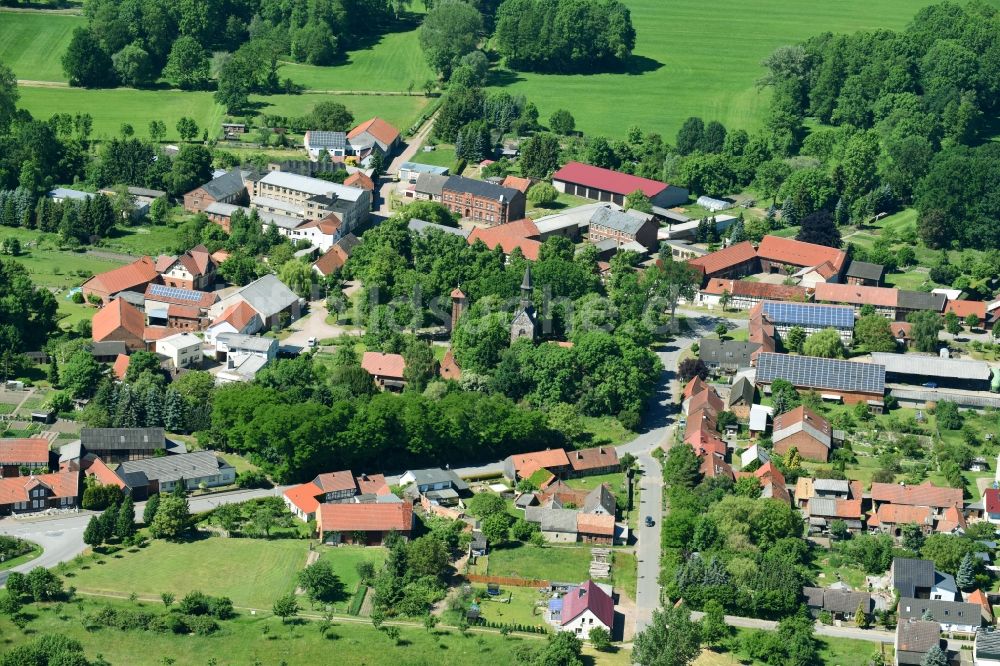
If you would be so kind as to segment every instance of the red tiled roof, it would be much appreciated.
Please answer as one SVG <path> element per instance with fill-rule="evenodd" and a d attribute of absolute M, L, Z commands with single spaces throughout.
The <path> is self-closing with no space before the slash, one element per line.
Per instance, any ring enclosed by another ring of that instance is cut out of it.
<path fill-rule="evenodd" d="M 155 261 L 155 269 L 158 273 L 162 273 L 168 270 L 176 261 L 177 257 L 173 255 L 159 255 Z"/>
<path fill-rule="evenodd" d="M 74 497 L 78 496 L 79 480 L 79 471 L 62 471 L 61 472 L 23 477 L 0 478 L 0 506 L 29 501 L 29 489 L 36 487 L 40 484 L 46 486 L 52 490 L 52 497 L 58 498 L 65 497 Z"/>
<path fill-rule="evenodd" d="M 218 250 L 210 255 L 213 261 L 215 261 L 218 265 L 229 259 L 230 253 L 224 250 Z"/>
<path fill-rule="evenodd" d="M 752 244 L 748 241 L 744 241 L 700 257 L 688 260 L 688 264 L 696 268 L 705 275 L 711 275 L 740 265 L 755 259 L 757 254 Z"/>
<path fill-rule="evenodd" d="M 654 197 L 668 187 L 668 184 L 578 162 L 570 162 L 553 174 L 552 181 L 556 180 L 574 183 L 601 190 L 623 195 L 627 195 L 637 190 L 641 191 L 648 197 Z"/>
<path fill-rule="evenodd" d="M 709 387 L 702 391 L 695 393 L 691 398 L 688 407 L 689 413 L 693 413 L 698 411 L 703 408 L 709 409 L 717 414 L 725 410 L 725 405 L 723 401 L 713 388 Z"/>
<path fill-rule="evenodd" d="M 322 533 L 332 532 L 375 531 L 384 532 L 392 530 L 407 532 L 411 531 L 413 519 L 413 505 L 409 502 L 402 503 L 368 504 L 341 503 L 320 505 L 317 512 L 317 522 Z"/>
<path fill-rule="evenodd" d="M 178 305 L 189 306 L 195 303 L 202 308 L 208 308 L 218 300 L 217 294 L 210 292 L 206 292 L 194 290 L 184 290 L 188 295 L 199 298 L 196 302 L 190 299 L 171 296 L 163 294 L 153 294 L 153 285 L 147 285 L 145 292 L 146 300 Z"/>
<path fill-rule="evenodd" d="M 529 476 L 539 469 L 549 469 L 569 466 L 569 460 L 566 453 L 563 449 L 551 449 L 542 451 L 512 455 L 511 460 L 515 471 L 521 479 Z"/>
<path fill-rule="evenodd" d="M 602 514 L 597 514 L 577 513 L 577 532 L 589 535 L 595 535 L 607 537 L 613 537 L 615 532 L 615 520 L 613 516 Z"/>
<path fill-rule="evenodd" d="M 525 258 L 531 261 L 537 260 L 541 243 L 537 240 L 539 232 L 534 222 L 527 218 L 488 228 L 475 228 L 466 239 L 470 246 L 480 239 L 492 251 L 499 243 L 505 254 L 511 254 L 515 248 L 520 248 Z"/>
<path fill-rule="evenodd" d="M 315 484 L 310 482 L 291 487 L 284 492 L 284 496 L 301 511 L 306 514 L 312 514 L 316 512 L 320 505 L 317 496 L 323 493 Z"/>
<path fill-rule="evenodd" d="M 979 605 L 982 607 L 984 615 L 988 621 L 992 622 L 993 616 L 993 610 L 986 594 L 979 589 L 976 589 L 966 595 L 964 600 L 968 603 L 974 603 Z"/>
<path fill-rule="evenodd" d="M 169 304 L 167 311 L 168 317 L 174 317 L 184 319 L 199 319 L 201 316 L 201 311 L 196 307 L 173 304 Z"/>
<path fill-rule="evenodd" d="M 695 394 L 707 389 L 707 385 L 700 376 L 696 376 L 688 382 L 683 391 L 683 397 L 685 400 L 690 398 Z"/>
<path fill-rule="evenodd" d="M 158 275 L 154 262 L 149 256 L 144 256 L 132 263 L 94 276 L 84 284 L 84 287 L 110 294 L 114 294 L 136 288 L 143 287 L 148 283 L 157 279 Z"/>
<path fill-rule="evenodd" d="M 923 483 L 918 485 L 902 485 L 890 483 L 873 483 L 871 489 L 871 496 L 873 501 L 914 506 L 927 506 L 941 508 L 952 506 L 959 508 L 963 506 L 962 489 L 936 487 L 927 480 Z"/>
<path fill-rule="evenodd" d="M 350 470 L 341 470 L 341 471 L 319 474 L 312 482 L 321 492 L 328 493 L 338 492 L 347 490 L 356 491 L 357 487 L 353 474 Z"/>
<path fill-rule="evenodd" d="M 461 299 L 466 298 L 466 295 L 460 288 L 456 287 L 450 294 L 451 299 Z"/>
<path fill-rule="evenodd" d="M 731 479 L 735 477 L 732 467 L 721 458 L 713 454 L 704 456 L 700 469 L 701 474 L 708 478 L 723 477 L 727 477 Z"/>
<path fill-rule="evenodd" d="M 531 180 L 528 178 L 524 178 L 511 175 L 507 175 L 502 183 L 502 186 L 515 189 L 519 191 L 523 194 L 526 194 L 531 185 Z"/>
<path fill-rule="evenodd" d="M 935 525 L 935 531 L 945 533 L 949 533 L 958 528 L 966 529 L 967 523 L 963 512 L 955 507 L 947 507 L 942 513 Z"/>
<path fill-rule="evenodd" d="M 881 504 L 873 516 L 869 516 L 868 523 L 871 527 L 888 524 L 900 524 L 911 523 L 919 525 L 930 525 L 932 521 L 932 509 L 927 506 L 911 506 L 891 504 Z"/>
<path fill-rule="evenodd" d="M 891 334 L 896 338 L 908 338 L 911 336 L 912 326 L 909 322 L 890 322 L 890 328 Z"/>
<path fill-rule="evenodd" d="M 100 483 L 104 485 L 115 485 L 122 489 L 126 487 L 125 482 L 106 465 L 101 458 L 93 454 L 87 454 L 82 461 L 82 466 L 85 476 L 94 478 Z"/>
<path fill-rule="evenodd" d="M 378 352 L 364 352 L 361 364 L 362 368 L 374 376 L 385 377 L 402 380 L 405 368 L 405 360 L 403 356 L 399 354 L 389 354 Z"/>
<path fill-rule="evenodd" d="M 985 509 L 987 513 L 1000 513 L 1000 490 L 992 488 L 987 488 L 984 493 L 983 496 L 985 504 Z"/>
<path fill-rule="evenodd" d="M 355 477 L 358 489 L 361 494 L 373 494 L 382 496 L 391 494 L 391 490 L 383 474 L 373 474 L 371 475 L 363 475 Z"/>
<path fill-rule="evenodd" d="M 617 466 L 619 463 L 618 454 L 614 447 L 601 446 L 597 447 L 568 452 L 569 463 L 574 471 L 583 471 Z"/>
<path fill-rule="evenodd" d="M 963 319 L 971 313 L 981 320 L 985 319 L 986 313 L 986 303 L 981 301 L 957 300 L 949 300 L 945 308 L 945 313 L 949 312 L 953 312 L 958 316 Z"/>
<path fill-rule="evenodd" d="M 324 276 L 329 276 L 344 266 L 349 258 L 347 252 L 340 246 L 335 244 L 324 254 L 314 262 L 313 266 Z"/>
<path fill-rule="evenodd" d="M 112 367 L 112 371 L 116 378 L 120 380 L 124 380 L 130 363 L 130 356 L 123 354 L 118 354 Z"/>
<path fill-rule="evenodd" d="M 774 418 L 773 429 L 774 433 L 804 422 L 816 429 L 828 435 L 830 434 L 830 425 L 829 421 L 812 410 L 803 405 L 799 406 L 787 412 L 780 414 Z"/>
<path fill-rule="evenodd" d="M 614 604 L 613 599 L 592 581 L 588 580 L 580 586 L 570 588 L 564 596 L 561 617 L 562 624 L 567 624 L 589 609 L 606 627 L 614 627 Z"/>
<path fill-rule="evenodd" d="M 123 329 L 138 339 L 143 339 L 145 322 L 142 314 L 133 305 L 118 297 L 96 313 L 92 321 L 92 339 L 96 342 L 102 341 L 119 329 Z"/>
<path fill-rule="evenodd" d="M 214 326 L 223 323 L 228 323 L 238 331 L 242 331 L 255 316 L 258 316 L 255 310 L 246 301 L 240 300 L 230 306 L 222 312 L 218 318 L 211 324 Z"/>
<path fill-rule="evenodd" d="M 809 289 L 800 286 L 738 280 L 731 280 L 716 278 L 711 278 L 702 293 L 722 295 L 723 291 L 728 291 L 732 296 L 781 301 L 807 301 L 809 297 Z"/>
<path fill-rule="evenodd" d="M 758 257 L 776 262 L 803 267 L 814 267 L 829 261 L 838 274 L 843 267 L 847 256 L 843 250 L 781 237 L 768 235 L 763 238 L 757 250 Z"/>
<path fill-rule="evenodd" d="M 439 369 L 441 377 L 447 380 L 458 380 L 461 375 L 461 370 L 454 358 L 453 350 L 449 348 L 442 360 Z"/>
<path fill-rule="evenodd" d="M 393 126 L 384 120 L 378 117 L 374 117 L 357 126 L 348 133 L 348 138 L 355 138 L 359 135 L 366 132 L 381 142 L 390 145 L 398 139 L 400 135 L 398 130 Z"/>
<path fill-rule="evenodd" d="M 158 340 L 173 334 L 174 330 L 169 328 L 156 326 L 152 327 L 147 326 L 143 330 L 143 340 L 149 342 Z"/>
<path fill-rule="evenodd" d="M 343 183 L 345 186 L 354 187 L 370 191 L 374 191 L 375 185 L 372 179 L 362 172 L 357 171 L 346 178 Z"/>
<path fill-rule="evenodd" d="M 852 284 L 820 283 L 815 286 L 815 300 L 825 302 L 858 305 L 870 304 L 877 307 L 885 307 L 896 308 L 898 300 L 898 290 L 894 288 L 865 286 Z"/>
<path fill-rule="evenodd" d="M 704 428 L 699 428 L 687 433 L 684 442 L 691 446 L 699 456 L 705 456 L 714 454 L 724 458 L 727 449 L 727 445 L 718 435 Z"/>
<path fill-rule="evenodd" d="M 48 440 L 40 438 L 13 438 L 9 439 L 0 439 L 0 465 L 40 463 L 47 464 L 49 460 L 49 447 Z"/>
<path fill-rule="evenodd" d="M 299 227 L 299 229 L 317 228 L 322 233 L 328 236 L 334 236 L 342 225 L 341 219 L 335 214 L 332 213 L 319 220 L 313 220 L 306 223 Z"/>

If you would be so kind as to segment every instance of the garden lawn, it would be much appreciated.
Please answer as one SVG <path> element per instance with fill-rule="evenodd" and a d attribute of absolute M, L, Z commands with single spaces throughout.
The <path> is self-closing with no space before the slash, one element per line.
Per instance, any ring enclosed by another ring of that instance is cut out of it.
<path fill-rule="evenodd" d="M 130 227 L 116 227 L 112 236 L 102 241 L 101 248 L 138 256 L 145 255 L 155 256 L 161 254 L 170 254 L 169 250 L 177 241 L 177 226 L 164 225 L 160 226 L 148 225 L 138 225 Z"/>
<path fill-rule="evenodd" d="M 296 573 L 304 567 L 308 550 L 307 541 L 297 539 L 277 540 L 207 537 L 196 541 L 178 543 L 154 540 L 134 553 L 126 550 L 94 560 L 86 559 L 84 564 L 88 569 L 78 568 L 66 583 L 86 592 L 126 596 L 134 592 L 141 597 L 155 597 L 164 592 L 174 593 L 179 599 L 190 591 L 199 590 L 210 595 L 230 597 L 236 606 L 269 609 L 277 598 L 294 590 Z"/>
<path fill-rule="evenodd" d="M 265 96 L 251 95 L 251 102 L 261 105 L 260 112 L 264 114 L 274 114 L 289 117 L 306 116 L 318 102 L 329 101 L 343 103 L 353 115 L 357 124 L 378 115 L 401 131 L 408 128 L 414 123 L 430 99 L 423 96 L 336 95 L 308 93 L 300 95 L 279 95 Z"/>
<path fill-rule="evenodd" d="M 320 546 L 321 552 L 320 559 L 329 563 L 343 584 L 348 597 L 353 593 L 360 580 L 357 570 L 357 566 L 360 562 L 367 561 L 372 563 L 377 571 L 382 565 L 386 557 L 385 549 L 378 547 L 344 546 L 336 547 Z"/>
<path fill-rule="evenodd" d="M 619 550 L 615 550 L 613 554 L 612 575 L 613 588 L 620 593 L 624 593 L 630 598 L 634 600 L 637 594 L 637 559 L 635 554 Z"/>
<path fill-rule="evenodd" d="M 819 647 L 817 663 L 841 666 L 867 666 L 871 658 L 880 648 L 878 643 L 851 639 L 816 636 Z M 701 654 L 694 662 L 694 666 L 729 666 L 738 663 L 758 665 L 764 662 L 753 661 L 739 653 L 719 652 L 704 649 Z M 887 663 L 893 663 L 893 645 L 886 644 L 881 647 Z M 745 629 L 737 629 L 736 635 L 741 639 L 753 630 Z"/>
<path fill-rule="evenodd" d="M 563 546 L 551 545 L 543 547 L 516 544 L 511 547 L 492 548 L 489 555 L 489 576 L 507 576 L 576 583 L 587 579 L 591 557 L 589 547 L 579 546 Z"/>
<path fill-rule="evenodd" d="M 455 152 L 454 147 L 450 145 L 441 144 L 434 146 L 435 150 L 428 152 L 424 152 L 421 148 L 410 161 L 416 163 L 452 168 L 457 159 Z"/>
<path fill-rule="evenodd" d="M 89 113 L 93 118 L 93 138 L 99 140 L 117 136 L 123 123 L 131 123 L 138 137 L 148 138 L 148 125 L 151 120 L 161 120 L 166 125 L 166 141 L 179 141 L 179 136 L 175 127 L 179 119 L 185 116 L 193 118 L 201 131 L 208 128 L 210 136 L 218 135 L 224 109 L 213 101 L 212 92 L 197 92 L 174 90 L 139 90 L 126 88 L 102 89 L 21 87 L 19 106 L 28 110 L 37 118 L 46 119 L 58 112 Z"/>
<path fill-rule="evenodd" d="M 625 474 L 621 472 L 607 474 L 568 479 L 564 482 L 571 488 L 585 490 L 591 490 L 604 483 L 609 484 L 614 492 L 624 487 Z M 572 451 L 567 454 L 573 456 Z"/>
<path fill-rule="evenodd" d="M 818 558 L 816 564 L 817 574 L 824 574 L 822 578 L 817 575 L 816 584 L 820 587 L 828 587 L 838 580 L 838 573 L 841 580 L 854 589 L 866 589 L 865 580 L 865 574 L 862 569 L 844 561 L 837 553 L 827 553 Z M 831 557 L 836 562 L 840 562 L 840 566 L 832 566 Z"/>
<path fill-rule="evenodd" d="M 544 124 L 555 109 L 568 108 L 574 114 L 577 130 L 622 138 L 631 124 L 661 134 L 671 143 L 685 118 L 694 115 L 723 122 L 729 128 L 757 129 L 761 126 L 771 93 L 757 88 L 754 82 L 765 73 L 759 62 L 777 48 L 827 31 L 844 33 L 866 28 L 903 28 L 926 0 L 885 0 L 875 3 L 862 0 L 845 0 L 835 3 L 813 3 L 770 0 L 748 3 L 737 0 L 718 0 L 707 12 L 705 4 L 696 0 L 626 0 L 637 33 L 635 53 L 625 72 L 587 75 L 550 75 L 500 71 L 493 82 L 536 103 Z"/>
<path fill-rule="evenodd" d="M 540 595 L 535 588 L 505 586 L 501 586 L 501 594 L 495 598 L 484 594 L 479 604 L 483 618 L 489 622 L 512 625 L 546 626 L 544 615 L 544 607 L 539 607 L 534 604 L 539 601 L 544 601 L 547 608 L 548 595 Z M 510 603 L 505 602 L 510 597 Z"/>
<path fill-rule="evenodd" d="M 589 416 L 581 416 L 580 421 L 585 433 L 589 435 L 590 439 L 585 446 L 592 447 L 600 445 L 607 446 L 617 446 L 633 439 L 637 435 L 623 426 L 616 417 L 608 416 L 599 417 Z"/>
<path fill-rule="evenodd" d="M 166 663 L 164 657 L 178 664 L 203 664 L 210 659 L 219 666 L 244 666 L 248 664 L 319 664 L 333 661 L 344 666 L 433 663 L 437 666 L 469 666 L 473 664 L 505 664 L 515 662 L 514 649 L 525 644 L 537 648 L 545 644 L 543 636 L 504 638 L 497 633 L 470 632 L 463 637 L 456 629 L 440 628 L 431 633 L 420 627 L 401 627 L 399 645 L 383 633 L 376 631 L 369 622 L 335 621 L 326 636 L 321 633 L 317 622 L 308 621 L 287 625 L 267 612 L 252 616 L 242 613 L 235 619 L 220 622 L 220 630 L 211 636 L 182 635 L 110 629 L 85 630 L 80 620 L 81 616 L 93 613 L 108 603 L 118 606 L 134 607 L 131 603 L 83 597 L 81 601 L 70 604 L 33 605 L 28 609 L 33 617 L 25 633 L 15 627 L 7 616 L 0 617 L 4 651 L 45 634 L 62 634 L 81 643 L 88 658 L 93 659 L 99 654 L 110 663 L 141 666 Z M 154 612 L 163 612 L 162 604 L 149 602 L 142 606 Z"/>
<path fill-rule="evenodd" d="M 12 69 L 19 80 L 66 82 L 67 78 L 61 64 L 61 58 L 68 46 L 73 30 L 86 24 L 84 16 L 63 14 L 3 11 L 0 15 L 0 61 Z"/>

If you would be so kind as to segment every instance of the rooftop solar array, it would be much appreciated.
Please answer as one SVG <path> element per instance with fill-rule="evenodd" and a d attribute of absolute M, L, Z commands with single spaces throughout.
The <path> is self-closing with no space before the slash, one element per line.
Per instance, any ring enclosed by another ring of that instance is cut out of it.
<path fill-rule="evenodd" d="M 757 383 L 770 383 L 776 379 L 784 379 L 798 387 L 816 388 L 850 392 L 860 392 L 878 394 L 884 393 L 885 381 L 885 367 L 877 364 L 804 356 L 795 356 L 773 353 L 761 353 L 758 358 L 756 379 Z"/>
<path fill-rule="evenodd" d="M 202 294 L 190 290 L 162 285 L 150 285 L 150 295 L 194 302 L 201 302 Z"/>
<path fill-rule="evenodd" d="M 777 302 L 767 301 L 763 303 L 763 312 L 773 324 L 780 325 L 786 325 L 819 328 L 833 327 L 839 329 L 851 329 L 854 325 L 854 312 L 852 306 L 833 306 L 786 302 Z"/>

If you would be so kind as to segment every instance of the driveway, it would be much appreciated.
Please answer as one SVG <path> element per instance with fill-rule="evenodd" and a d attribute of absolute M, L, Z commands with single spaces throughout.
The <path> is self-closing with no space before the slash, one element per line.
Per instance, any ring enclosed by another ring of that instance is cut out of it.
<path fill-rule="evenodd" d="M 433 125 L 436 114 L 424 123 L 420 128 L 410 139 L 403 150 L 391 162 L 385 172 L 387 174 L 396 174 L 404 162 L 411 161 L 428 136 Z M 389 204 L 391 192 L 399 185 L 390 178 L 384 178 L 379 190 L 379 212 L 388 215 L 392 214 Z"/>
<path fill-rule="evenodd" d="M 321 299 L 310 303 L 307 315 L 292 323 L 289 328 L 293 333 L 281 340 L 281 345 L 296 346 L 304 349 L 308 347 L 308 342 L 311 337 L 320 340 L 338 337 L 342 335 L 362 335 L 364 331 L 362 329 L 339 326 L 327 323 L 328 312 L 325 300 Z"/>

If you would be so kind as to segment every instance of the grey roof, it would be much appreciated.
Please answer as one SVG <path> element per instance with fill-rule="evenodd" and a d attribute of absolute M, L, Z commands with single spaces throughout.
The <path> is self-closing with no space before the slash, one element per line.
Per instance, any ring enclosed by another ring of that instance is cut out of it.
<path fill-rule="evenodd" d="M 242 206 L 227 203 L 213 202 L 204 209 L 205 214 L 213 214 L 227 217 L 231 217 L 237 210 L 241 210 L 249 214 L 249 209 Z"/>
<path fill-rule="evenodd" d="M 81 443 L 79 440 L 75 440 L 64 445 L 59 448 L 59 464 L 73 460 L 77 460 L 81 458 Z"/>
<path fill-rule="evenodd" d="M 92 198 L 95 194 L 66 188 L 55 188 L 48 193 L 48 198 L 54 198 L 80 200 L 80 201 Z"/>
<path fill-rule="evenodd" d="M 904 622 L 899 622 L 897 626 L 897 643 L 899 651 L 899 662 L 907 664 L 919 664 L 923 655 L 932 647 L 940 643 L 940 626 L 938 622 L 924 621 L 917 619 L 911 619 Z M 916 653 L 904 661 L 904 653 Z"/>
<path fill-rule="evenodd" d="M 727 408 L 742 402 L 748 406 L 752 405 L 755 389 L 753 383 L 745 376 L 740 378 L 732 385 L 727 402 Z"/>
<path fill-rule="evenodd" d="M 91 352 L 93 356 L 110 356 L 120 354 L 128 354 L 128 349 L 124 342 L 120 341 L 106 341 L 104 342 L 93 342 L 91 345 Z"/>
<path fill-rule="evenodd" d="M 929 611 L 931 619 L 939 623 L 977 626 L 981 624 L 982 618 L 982 607 L 978 604 L 963 602 L 914 598 L 910 597 L 901 597 L 899 601 L 898 614 L 900 619 L 916 618 L 920 619 Z"/>
<path fill-rule="evenodd" d="M 139 450 L 164 449 L 166 445 L 163 428 L 156 427 L 152 428 L 83 428 L 80 434 L 81 442 L 84 448 L 90 450 Z"/>
<path fill-rule="evenodd" d="M 427 173 L 430 174 L 443 175 L 448 173 L 449 168 L 445 166 L 430 165 L 421 163 L 411 162 L 404 162 L 399 168 L 400 171 L 406 171 L 415 172 L 419 174 Z"/>
<path fill-rule="evenodd" d="M 805 602 L 807 606 L 817 608 L 822 608 L 823 604 L 824 588 L 814 587 L 803 587 L 802 593 L 805 598 Z"/>
<path fill-rule="evenodd" d="M 449 482 L 454 486 L 456 490 L 463 491 L 468 489 L 467 483 L 460 478 L 453 470 L 447 470 L 439 468 L 426 468 L 428 469 L 412 470 L 407 471 L 414 477 L 416 486 L 428 485 L 445 482 Z"/>
<path fill-rule="evenodd" d="M 907 400 L 927 402 L 935 402 L 943 399 L 947 399 L 962 407 L 989 407 L 1000 409 L 1000 396 L 993 394 L 988 395 L 968 392 L 945 393 L 934 390 L 909 389 L 893 387 L 889 390 L 893 396 L 900 400 Z"/>
<path fill-rule="evenodd" d="M 826 491 L 846 494 L 850 491 L 849 481 L 836 479 L 815 479 L 813 482 L 813 488 L 817 491 Z"/>
<path fill-rule="evenodd" d="M 515 501 L 515 507 L 524 508 L 538 503 L 537 497 L 534 493 L 531 492 L 525 493 L 517 497 Z"/>
<path fill-rule="evenodd" d="M 238 349 L 250 351 L 263 352 L 268 352 L 272 347 L 277 346 L 278 342 L 276 339 L 257 335 L 251 335 L 235 333 L 221 333 L 216 336 L 216 340 L 225 344 L 227 348 L 231 351 Z"/>
<path fill-rule="evenodd" d="M 232 467 L 211 451 L 198 451 L 190 453 L 122 462 L 118 469 L 118 475 L 142 473 L 149 480 L 156 480 L 161 483 L 166 482 L 173 482 L 182 478 L 191 480 L 219 474 L 220 470 Z"/>
<path fill-rule="evenodd" d="M 116 471 L 116 473 L 122 480 L 128 488 L 143 488 L 149 485 L 149 479 L 142 471 L 128 472 L 124 471 L 120 466 Z"/>
<path fill-rule="evenodd" d="M 311 147 L 319 147 L 329 149 L 346 149 L 347 137 L 345 132 L 326 131 L 318 130 L 309 130 L 309 142 Z"/>
<path fill-rule="evenodd" d="M 810 516 L 837 517 L 837 500 L 833 498 L 813 497 L 808 501 L 808 511 Z"/>
<path fill-rule="evenodd" d="M 649 217 L 638 217 L 627 212 L 614 210 L 602 207 L 596 210 L 592 216 L 590 221 L 591 225 L 598 225 L 608 227 L 629 235 L 635 235 L 647 222 Z"/>
<path fill-rule="evenodd" d="M 853 259 L 846 272 L 846 277 L 853 277 L 865 280 L 881 281 L 885 273 L 885 267 L 882 265 L 855 260 Z"/>
<path fill-rule="evenodd" d="M 758 356 L 756 382 L 767 384 L 778 378 L 789 380 L 794 386 L 853 392 L 860 392 L 878 394 L 884 393 L 885 383 L 885 367 L 878 364 L 804 356 L 793 356 L 775 353 L 762 353 Z"/>
<path fill-rule="evenodd" d="M 448 234 L 457 235 L 467 239 L 470 232 L 461 228 L 451 227 L 429 222 L 415 218 L 411 218 L 408 224 L 408 230 L 423 234 L 430 230 L 437 230 Z"/>
<path fill-rule="evenodd" d="M 871 353 L 873 361 L 884 366 L 887 373 L 916 375 L 922 377 L 939 377 L 988 381 L 991 376 L 991 370 L 989 364 L 983 361 L 946 358 L 942 358 L 936 355 L 918 354 L 898 354 L 881 352 Z"/>
<path fill-rule="evenodd" d="M 283 311 L 299 301 L 299 297 L 293 292 L 273 274 L 268 274 L 242 288 L 238 293 L 245 300 L 265 319 L 273 316 Z"/>
<path fill-rule="evenodd" d="M 934 311 L 939 313 L 943 311 L 947 301 L 947 295 L 940 293 L 923 292 L 904 290 L 899 290 L 897 296 L 897 307 L 909 310 L 925 310 Z"/>
<path fill-rule="evenodd" d="M 854 614 L 857 610 L 859 605 L 863 607 L 866 613 L 873 611 L 871 595 L 869 593 L 830 589 L 824 591 L 824 598 L 823 609 L 831 612 L 846 613 Z"/>
<path fill-rule="evenodd" d="M 892 562 L 893 586 L 899 591 L 901 596 L 913 596 L 917 588 L 931 588 L 935 580 L 934 564 L 929 560 L 910 558 L 895 557 Z"/>
<path fill-rule="evenodd" d="M 521 194 L 518 190 L 494 184 L 484 181 L 457 176 L 450 176 L 444 184 L 442 190 L 446 189 L 451 191 L 472 194 L 473 196 L 508 202 Z"/>
<path fill-rule="evenodd" d="M 940 589 L 949 591 L 957 595 L 958 593 L 958 588 L 954 577 L 947 573 L 935 570 L 935 578 L 934 587 Z"/>
<path fill-rule="evenodd" d="M 601 484 L 588 493 L 585 499 L 582 509 L 584 513 L 594 513 L 600 506 L 608 515 L 615 516 L 617 504 L 615 496 L 606 485 Z"/>
<path fill-rule="evenodd" d="M 701 338 L 699 342 L 699 358 L 708 364 L 735 365 L 739 367 L 750 367 L 751 355 L 761 347 L 760 343 L 731 340 L 721 341 L 715 338 Z"/>
<path fill-rule="evenodd" d="M 239 169 L 233 169 L 228 172 L 204 184 L 202 188 L 215 199 L 227 198 L 235 195 L 241 192 L 245 186 L 243 176 Z"/>
<path fill-rule="evenodd" d="M 416 192 L 433 196 L 440 197 L 444 186 L 448 181 L 450 177 L 442 174 L 428 173 L 420 173 L 417 178 L 414 187 Z"/>
<path fill-rule="evenodd" d="M 475 550 L 484 550 L 487 546 L 487 540 L 484 534 L 478 530 L 473 530 L 472 535 L 472 539 L 470 543 L 470 547 Z"/>
<path fill-rule="evenodd" d="M 543 532 L 550 532 L 577 533 L 577 518 L 578 512 L 574 509 L 544 509 L 537 509 L 538 521 Z"/>
<path fill-rule="evenodd" d="M 974 656 L 975 660 L 985 659 L 1000 660 L 1000 633 L 992 628 L 987 628 L 980 631 L 976 634 Z"/>
<path fill-rule="evenodd" d="M 612 202 L 595 202 L 597 203 L 586 204 L 567 209 L 556 213 L 538 218 L 533 222 L 541 235 L 561 229 L 574 226 L 580 229 L 588 227 L 595 211 L 600 208 L 619 210 L 621 208 Z"/>

